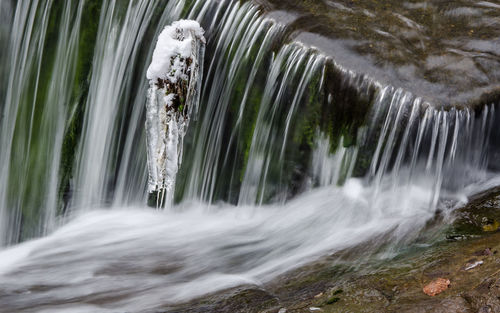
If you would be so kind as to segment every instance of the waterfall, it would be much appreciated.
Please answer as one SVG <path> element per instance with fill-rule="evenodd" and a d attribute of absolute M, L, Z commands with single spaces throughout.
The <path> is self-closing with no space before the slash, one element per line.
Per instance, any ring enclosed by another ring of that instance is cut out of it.
<path fill-rule="evenodd" d="M 374 186 L 374 202 L 381 189 L 432 180 L 433 194 L 430 204 L 435 211 L 442 193 L 453 193 L 473 182 L 487 179 L 489 136 L 497 114 L 493 103 L 477 109 L 470 108 L 436 107 L 402 89 L 383 85 L 369 77 L 346 69 L 335 62 L 335 57 L 299 43 L 287 43 L 287 28 L 250 2 L 226 1 L 131 1 L 126 4 L 113 0 L 56 2 L 48 0 L 28 2 L 2 2 L 2 15 L 15 11 L 13 20 L 3 19 L 1 42 L 8 42 L 8 52 L 2 54 L 2 71 L 7 73 L 0 89 L 3 100 L 1 127 L 0 217 L 3 244 L 11 243 L 50 232 L 62 221 L 61 216 L 105 205 L 109 207 L 145 203 L 147 180 L 144 125 L 147 82 L 143 79 L 154 49 L 154 42 L 163 26 L 181 18 L 195 19 L 206 29 L 208 42 L 201 106 L 198 118 L 187 135 L 176 190 L 176 202 L 192 200 L 210 203 L 221 200 L 241 205 L 283 203 L 298 194 L 316 186 L 342 184 L 351 177 L 363 177 L 363 184 Z"/>
<path fill-rule="evenodd" d="M 115 1 L 103 1 L 102 5 L 92 70 L 92 76 L 89 86 L 89 91 L 83 123 L 82 138 L 78 147 L 77 153 L 74 195 L 71 207 L 83 209 L 99 203 L 107 198 L 109 194 L 108 190 L 114 179 L 113 167 L 117 165 L 117 150 L 123 138 L 122 130 L 127 108 L 125 104 L 136 87 L 132 84 L 135 65 L 139 51 L 149 23 L 153 15 L 157 2 L 153 1 L 130 1 L 125 8 L 122 3 Z"/>
<path fill-rule="evenodd" d="M 2 103 L 4 103 L 1 122 L 0 144 L 2 148 L 0 152 L 0 217 L 1 229 L 0 242 L 7 243 L 45 233 L 53 224 L 58 205 L 59 171 L 64 146 L 63 141 L 64 134 L 67 129 L 66 123 L 74 113 L 78 100 L 78 92 L 74 88 L 75 81 L 80 80 L 82 74 L 77 61 L 78 49 L 84 2 L 68 2 L 41 1 L 17 1 L 8 48 L 5 64 L 9 64 L 8 78 L 5 83 Z M 50 22 L 58 19 L 58 28 Z"/>
<path fill-rule="evenodd" d="M 46 300 L 66 304 L 65 299 L 86 299 L 89 311 L 153 309 L 240 284 L 261 284 L 295 267 L 375 238 L 366 255 L 388 242 L 397 247 L 412 241 L 437 212 L 449 213 L 473 193 L 498 184 L 498 172 L 500 105 L 498 101 L 467 107 L 434 104 L 430 99 L 344 67 L 334 56 L 294 39 L 292 30 L 252 1 L 220 0 L 67 0 L 0 1 L 0 45 L 0 88 L 0 246 L 13 246 L 0 251 L 0 280 L 7 282 L 4 303 L 9 311 L 21 311 Z M 173 207 L 162 212 L 145 208 L 148 197 L 147 149 L 145 123 L 149 81 L 145 78 L 157 39 L 164 27 L 179 19 L 194 19 L 205 29 L 206 49 L 200 105 L 183 140 L 182 163 L 177 174 Z M 44 296 L 25 286 L 51 286 Z M 46 267 L 61 268 L 52 278 L 43 274 Z M 22 290 L 32 290 L 19 301 L 12 298 Z M 98 307 L 99 298 L 110 307 Z"/>
<path fill-rule="evenodd" d="M 201 115 L 193 141 L 193 152 L 188 160 L 189 173 L 185 173 L 185 182 L 179 186 L 184 192 L 187 198 L 202 199 L 209 202 L 222 196 L 231 199 L 237 191 L 232 190 L 233 182 L 240 180 L 241 156 L 236 154 L 248 148 L 245 136 L 250 136 L 252 115 L 259 105 L 260 95 L 256 94 L 262 91 L 262 83 L 254 83 L 261 78 L 272 56 L 272 46 L 280 36 L 283 30 L 269 20 L 260 16 L 257 8 L 249 3 L 240 6 L 237 2 L 233 2 L 222 19 L 223 26 L 216 35 L 217 42 L 213 46 L 213 55 L 226 55 L 230 61 L 223 59 L 212 59 L 207 67 L 208 71 L 202 99 Z M 190 147 L 185 151 L 188 156 Z M 229 182 L 229 186 L 221 185 Z M 215 195 L 224 192 L 224 195 Z"/>

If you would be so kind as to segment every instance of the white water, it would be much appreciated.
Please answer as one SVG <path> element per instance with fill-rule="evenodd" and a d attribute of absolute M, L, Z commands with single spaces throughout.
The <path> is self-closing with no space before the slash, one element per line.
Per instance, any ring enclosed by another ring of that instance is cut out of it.
<path fill-rule="evenodd" d="M 81 216 L 48 237 L 25 243 L 0 253 L 0 291 L 4 310 L 22 312 L 30 307 L 50 311 L 78 309 L 100 312 L 144 311 L 179 302 L 229 287 L 244 284 L 262 284 L 286 271 L 311 261 L 320 256 L 340 250 L 386 234 L 391 242 L 404 241 L 408 235 L 414 235 L 433 214 L 428 205 L 430 190 L 415 186 L 410 193 L 411 210 L 403 210 L 392 201 L 392 191 L 381 195 L 378 206 L 371 206 L 369 199 L 372 189 L 363 187 L 360 180 L 351 180 L 343 188 L 323 187 L 304 194 L 285 205 L 273 205 L 259 207 L 235 207 L 224 205 L 212 206 L 207 212 L 204 205 L 193 203 L 183 205 L 178 211 L 155 211 L 145 208 L 125 208 L 111 211 L 97 210 Z M 94 303 L 91 308 L 81 303 Z M 371 251 L 364 249 L 363 255 L 368 255 Z"/>

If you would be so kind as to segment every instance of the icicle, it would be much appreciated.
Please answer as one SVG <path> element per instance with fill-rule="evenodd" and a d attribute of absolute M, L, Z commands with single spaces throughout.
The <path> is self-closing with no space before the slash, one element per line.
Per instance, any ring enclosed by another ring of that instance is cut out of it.
<path fill-rule="evenodd" d="M 192 115 L 197 111 L 201 86 L 202 65 L 204 54 L 205 40 L 203 36 L 204 31 L 196 21 L 181 20 L 165 28 L 159 36 L 158 42 L 153 55 L 153 60 L 147 71 L 147 77 L 150 81 L 150 88 L 148 94 L 146 121 L 148 167 L 149 174 L 148 183 L 148 193 L 156 195 L 156 207 L 168 206 L 172 203 L 177 172 L 182 160 L 182 153 L 183 139 Z"/>

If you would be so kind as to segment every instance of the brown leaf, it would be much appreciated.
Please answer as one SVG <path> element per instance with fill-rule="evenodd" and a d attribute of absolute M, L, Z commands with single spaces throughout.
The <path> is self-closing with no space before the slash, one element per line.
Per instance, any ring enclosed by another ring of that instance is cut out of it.
<path fill-rule="evenodd" d="M 423 292 L 428 295 L 430 296 L 434 296 L 442 292 L 447 289 L 450 284 L 450 280 L 449 279 L 441 278 L 437 278 L 428 284 L 423 288 Z"/>

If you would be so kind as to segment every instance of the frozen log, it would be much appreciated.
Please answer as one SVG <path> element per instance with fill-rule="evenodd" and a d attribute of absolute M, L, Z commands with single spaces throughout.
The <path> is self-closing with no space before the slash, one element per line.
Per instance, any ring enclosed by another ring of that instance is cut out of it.
<path fill-rule="evenodd" d="M 148 168 L 148 192 L 150 199 L 154 199 L 157 208 L 172 205 L 175 188 L 176 176 L 182 160 L 182 154 L 183 140 L 191 118 L 196 114 L 199 102 L 203 69 L 203 61 L 205 46 L 204 32 L 198 22 L 189 20 L 180 20 L 165 28 L 158 37 L 158 41 L 154 51 L 152 61 L 147 71 L 147 75 L 150 85 L 146 107 L 147 156 Z"/>

